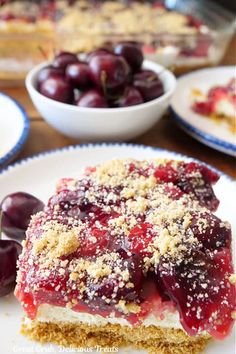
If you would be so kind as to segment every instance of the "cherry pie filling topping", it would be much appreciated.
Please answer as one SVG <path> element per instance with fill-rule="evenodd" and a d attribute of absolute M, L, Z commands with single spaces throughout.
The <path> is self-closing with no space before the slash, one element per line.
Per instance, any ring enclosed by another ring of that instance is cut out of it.
<path fill-rule="evenodd" d="M 222 339 L 228 335 L 232 327 L 236 309 L 235 280 L 233 273 L 231 250 L 231 230 L 228 223 L 222 221 L 211 212 L 217 209 L 219 202 L 213 191 L 212 186 L 220 178 L 215 172 L 200 164 L 164 160 L 138 161 L 126 159 L 110 161 L 94 168 L 88 168 L 80 179 L 64 179 L 60 181 L 55 195 L 51 197 L 45 210 L 35 215 L 29 226 L 23 252 L 20 258 L 16 295 L 21 302 L 29 318 L 36 318 L 38 307 L 43 303 L 70 308 L 76 311 L 87 312 L 95 315 L 123 317 L 134 325 L 138 325 L 151 313 L 163 318 L 166 310 L 172 312 L 178 310 L 182 326 L 189 335 L 195 335 L 205 331 L 217 338 Z"/>

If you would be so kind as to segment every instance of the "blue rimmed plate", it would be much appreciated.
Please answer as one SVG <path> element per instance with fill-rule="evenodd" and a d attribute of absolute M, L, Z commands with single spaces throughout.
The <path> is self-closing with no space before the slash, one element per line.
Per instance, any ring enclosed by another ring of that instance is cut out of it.
<path fill-rule="evenodd" d="M 224 66 L 226 67 L 209 68 L 195 71 L 191 73 L 184 75 L 178 79 L 177 87 L 171 101 L 171 110 L 174 118 L 183 130 L 201 142 L 215 149 L 230 155 L 232 156 L 236 156 L 236 135 L 230 131 L 228 127 L 224 122 L 220 123 L 206 117 L 204 117 L 192 111 L 191 106 L 192 103 L 191 98 L 191 93 L 193 89 L 198 89 L 204 93 L 206 93 L 212 86 L 224 85 L 228 83 L 231 78 L 236 77 L 236 68 L 233 66 Z"/>
<path fill-rule="evenodd" d="M 4 94 L 0 93 L 0 169 L 5 165 L 11 161 L 20 151 L 24 144 L 29 133 L 29 129 L 30 125 L 29 120 L 26 113 L 19 103 L 14 100 L 10 97 Z"/>
<path fill-rule="evenodd" d="M 56 182 L 62 177 L 74 177 L 78 176 L 82 168 L 96 164 L 112 158 L 120 158 L 129 157 L 137 159 L 166 158 L 189 161 L 193 161 L 192 158 L 172 152 L 146 146 L 127 144 L 120 144 L 92 144 L 76 146 L 51 151 L 37 155 L 8 166 L 0 175 L 0 200 L 7 194 L 19 190 L 31 193 L 46 202 L 50 195 L 54 193 Z M 54 345 L 44 345 L 30 341 L 19 333 L 20 324 L 23 313 L 21 306 L 12 295 L 0 299 L 0 335 L 2 352 L 5 354 L 12 354 L 17 352 L 38 353 L 58 353 L 62 352 L 79 353 L 75 350 L 62 348 Z M 235 202 L 235 183 L 229 177 L 218 171 L 221 177 L 215 188 L 215 193 L 221 201 L 217 214 L 223 219 L 231 222 L 235 237 L 235 210 L 234 206 Z M 234 354 L 234 333 L 223 342 L 212 341 L 206 349 L 205 354 L 222 354 L 220 353 Z M 128 350 L 129 354 L 144 354 L 147 352 L 134 350 Z M 119 350 L 120 354 L 128 353 L 126 349 Z M 92 353 L 97 353 L 96 348 Z"/>

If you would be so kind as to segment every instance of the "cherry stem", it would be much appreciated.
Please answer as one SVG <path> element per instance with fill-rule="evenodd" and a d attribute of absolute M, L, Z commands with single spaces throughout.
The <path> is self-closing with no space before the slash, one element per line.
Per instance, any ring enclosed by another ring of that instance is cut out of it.
<path fill-rule="evenodd" d="M 38 46 L 38 48 L 41 54 L 44 58 L 46 60 L 48 60 L 48 56 L 45 50 L 40 46 Z"/>
<path fill-rule="evenodd" d="M 0 210 L 0 241 L 2 238 L 2 220 L 3 214 L 2 210 Z"/>
<path fill-rule="evenodd" d="M 147 80 L 149 82 L 155 81 L 157 78 L 155 74 L 153 76 L 150 76 L 149 78 L 147 78 Z M 158 73 L 158 77 L 160 73 Z M 162 73 L 162 72 L 161 72 Z"/>
<path fill-rule="evenodd" d="M 107 96 L 106 85 L 106 83 L 107 75 L 105 71 L 102 71 L 101 73 L 101 77 L 102 89 L 105 97 Z"/>

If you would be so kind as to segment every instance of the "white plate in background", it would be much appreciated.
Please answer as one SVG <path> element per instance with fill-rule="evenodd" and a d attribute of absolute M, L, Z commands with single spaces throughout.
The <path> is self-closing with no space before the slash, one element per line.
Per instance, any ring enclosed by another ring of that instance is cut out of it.
<path fill-rule="evenodd" d="M 198 89 L 204 93 L 205 93 L 212 87 L 220 85 L 226 85 L 229 81 L 231 79 L 236 77 L 236 67 L 232 66 L 222 67 L 210 68 L 194 71 L 188 74 L 181 76 L 177 81 L 177 86 L 171 100 L 171 111 L 174 118 L 183 130 L 184 130 L 189 134 L 206 145 L 230 155 L 236 156 L 236 135 L 232 133 L 224 122 L 220 123 L 196 113 L 191 108 L 192 103 L 191 96 L 192 89 Z"/>

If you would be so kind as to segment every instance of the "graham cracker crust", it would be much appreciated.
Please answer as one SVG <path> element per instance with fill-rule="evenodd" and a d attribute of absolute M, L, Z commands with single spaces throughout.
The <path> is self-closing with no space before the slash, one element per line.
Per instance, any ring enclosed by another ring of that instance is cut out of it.
<path fill-rule="evenodd" d="M 109 324 L 102 326 L 89 325 L 80 323 L 70 324 L 64 322 L 52 323 L 33 321 L 28 324 L 22 324 L 21 333 L 27 336 L 31 339 L 38 341 L 42 343 L 49 342 L 66 347 L 75 348 L 87 348 L 99 346 L 102 347 L 123 347 L 127 346 L 139 349 L 146 349 L 149 354 L 198 354 L 202 352 L 210 339 L 208 335 L 192 337 L 188 336 L 182 329 L 173 329 L 151 326 L 147 327 L 143 326 L 132 328 L 126 326 L 122 326 L 114 324 Z"/>

